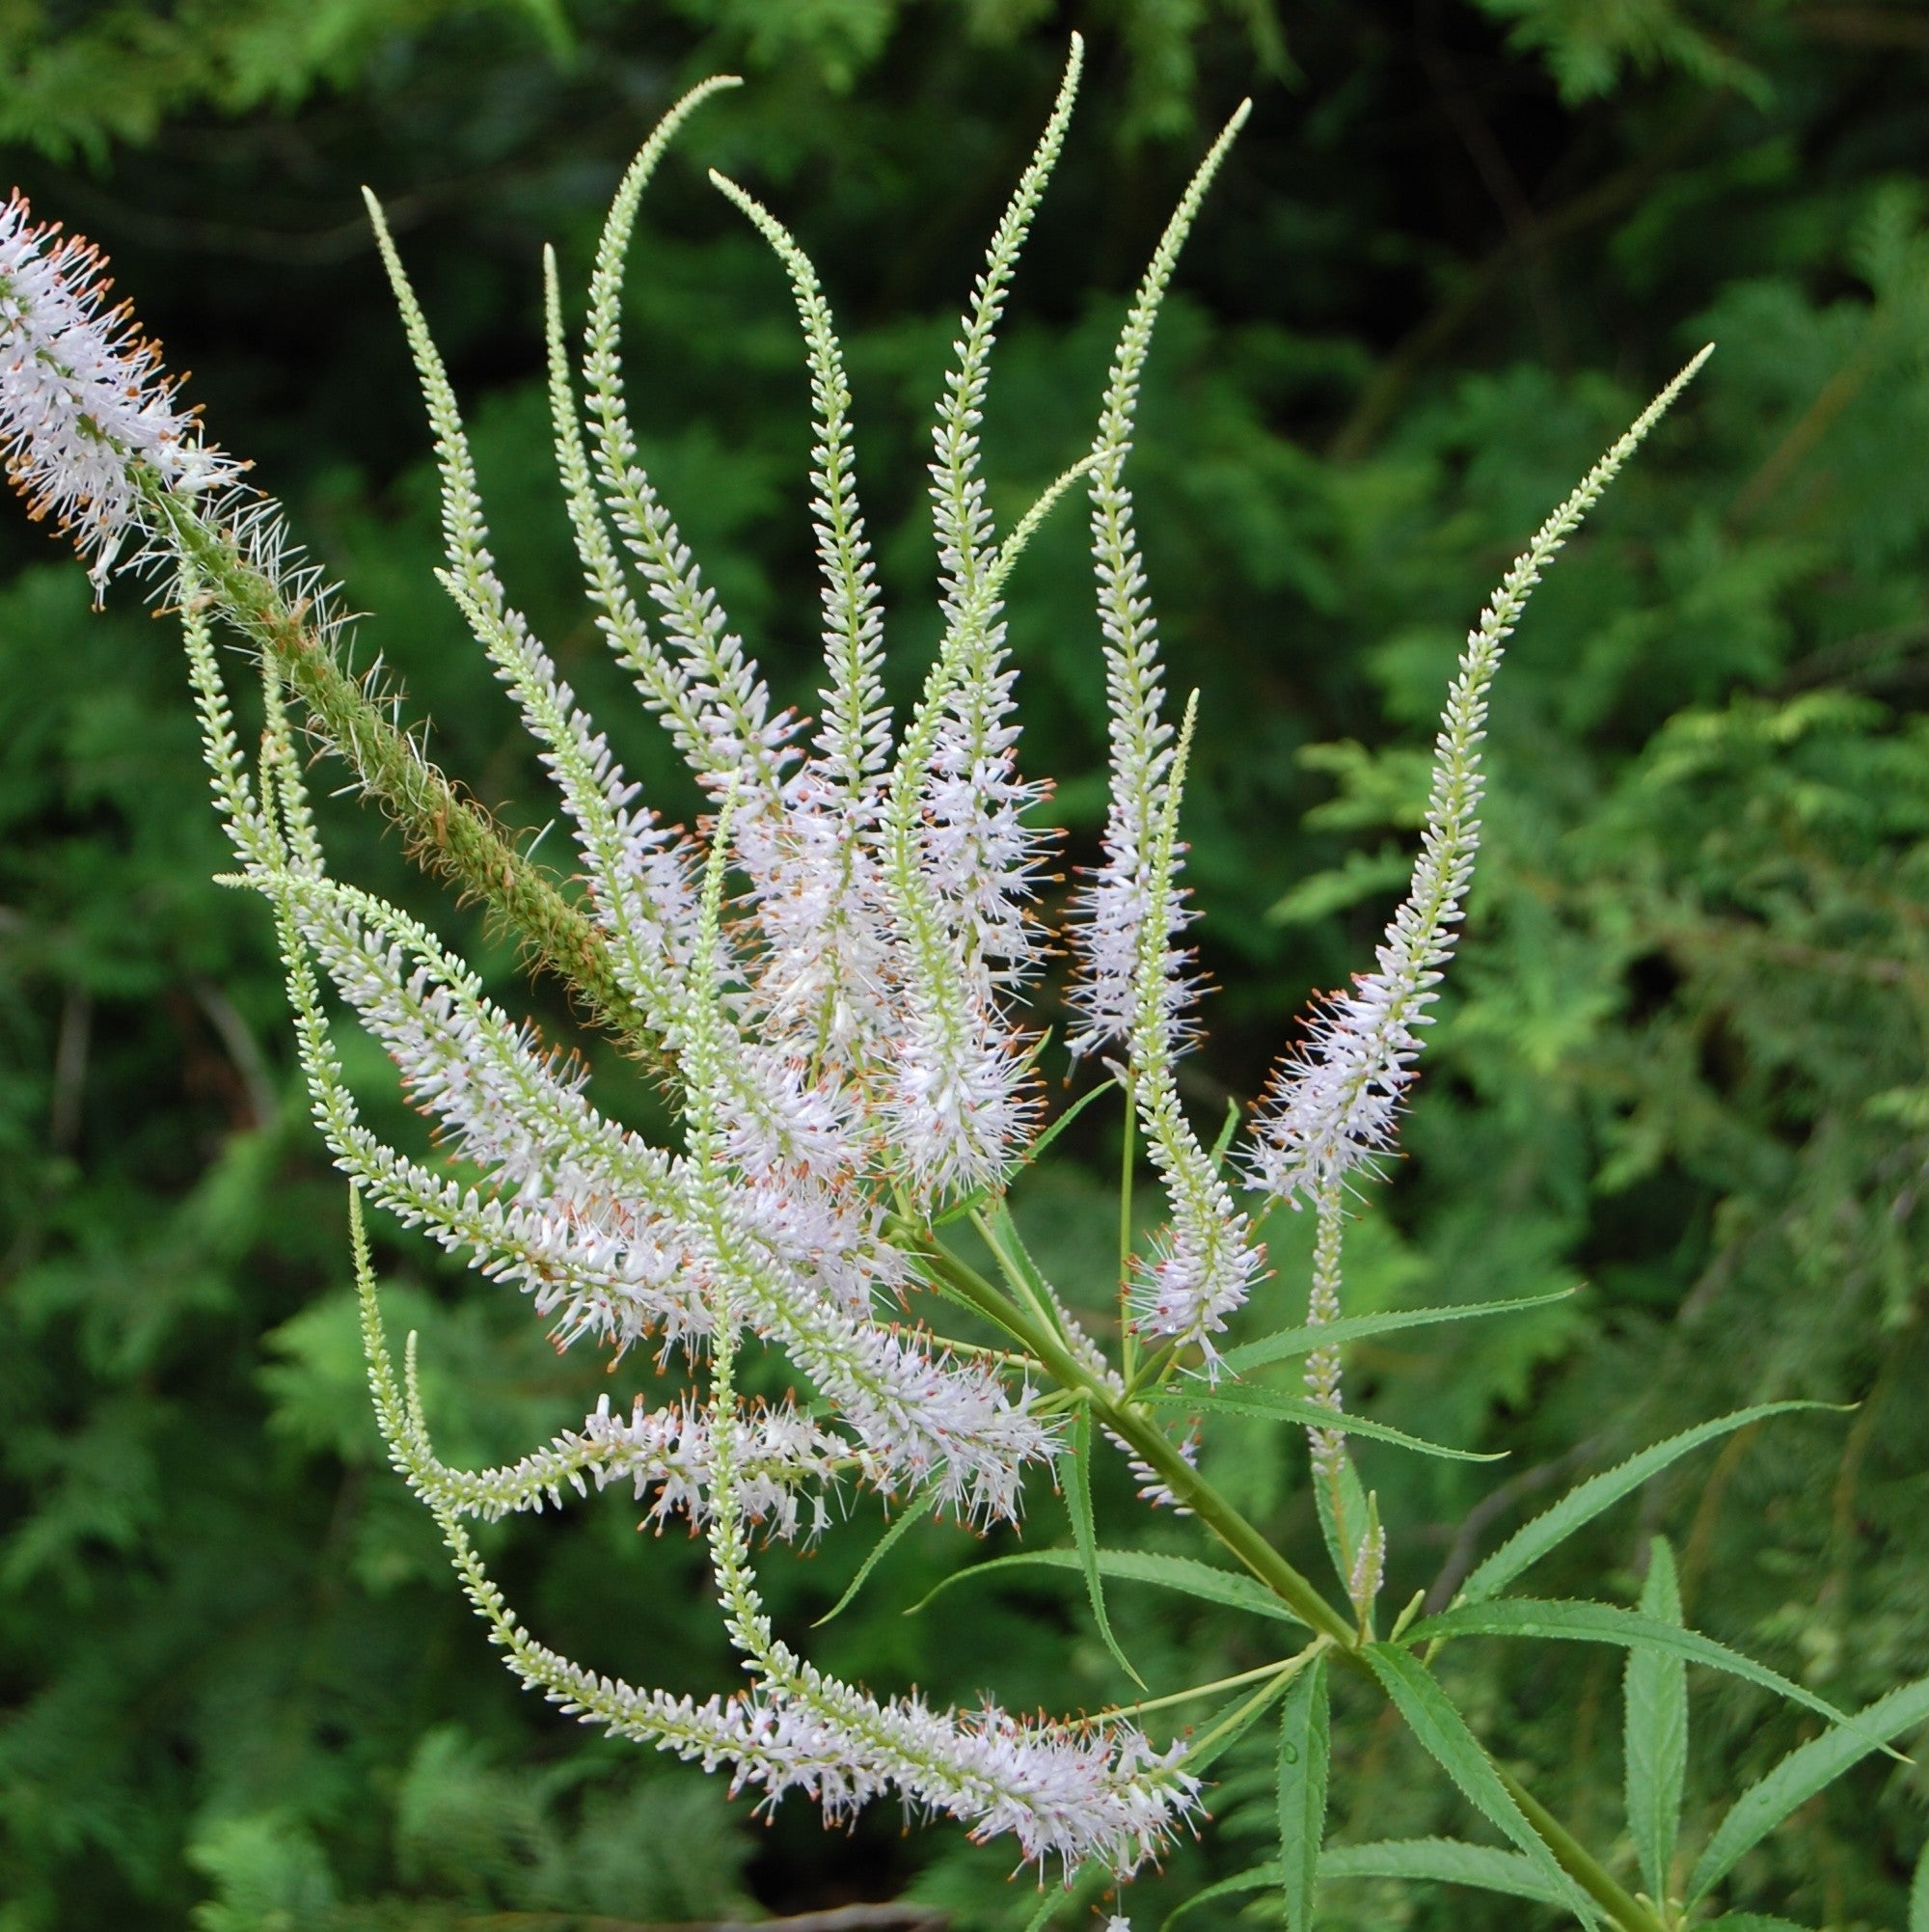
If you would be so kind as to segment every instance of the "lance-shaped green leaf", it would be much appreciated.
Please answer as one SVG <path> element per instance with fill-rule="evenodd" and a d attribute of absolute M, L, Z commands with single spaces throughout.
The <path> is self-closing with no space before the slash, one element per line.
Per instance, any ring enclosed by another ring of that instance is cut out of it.
<path fill-rule="evenodd" d="M 1238 1414 L 1290 1421 L 1387 1442 L 1434 1456 L 1466 1461 L 1489 1461 L 1503 1459 L 1500 1455 L 1464 1451 L 1434 1444 L 1396 1429 L 1324 1406 L 1305 1397 L 1275 1389 L 1237 1385 L 1209 1394 L 1182 1389 L 1154 1391 L 1140 1399 L 1151 1405 L 1184 1408 L 1187 1412 Z"/>
<path fill-rule="evenodd" d="M 1049 1123 L 1026 1151 L 1019 1164 L 1020 1168 L 1034 1165 L 1079 1115 L 1096 1102 L 1120 1091 L 1116 1080 L 1108 1080 L 1094 1087 L 1080 1097 Z"/>
<path fill-rule="evenodd" d="M 1688 1904 L 1698 1903 L 1751 1849 L 1809 1800 L 1884 1743 L 1929 1721 L 1929 1677 L 1923 1677 L 1891 1692 L 1855 1713 L 1851 1727 L 1836 1727 L 1790 1753 L 1742 1796 L 1723 1819 L 1705 1848 L 1690 1881 Z"/>
<path fill-rule="evenodd" d="M 1686 1768 L 1689 1722 L 1685 1659 L 1644 1646 L 1630 1650 L 1624 1676 L 1624 1785 L 1629 1827 L 1648 1895 L 1658 1900 L 1668 1897 L 1668 1882 L 1675 1846 Z M 1678 1582 L 1671 1547 L 1664 1537 L 1651 1541 L 1649 1567 L 1640 1603 L 1641 1612 L 1655 1620 L 1678 1627 L 1682 1619 Z"/>
<path fill-rule="evenodd" d="M 1768 1689 L 1841 1726 L 1856 1722 L 1833 1703 L 1786 1676 L 1702 1634 L 1617 1606 L 1589 1601 L 1505 1599 L 1487 1603 L 1465 1604 L 1411 1626 L 1404 1635 L 1408 1643 L 1473 1635 L 1607 1643 L 1702 1664 Z M 1882 1739 L 1870 1737 L 1870 1747 L 1879 1749 Z"/>
<path fill-rule="evenodd" d="M 1136 1685 L 1147 1688 L 1141 1676 L 1126 1656 L 1111 1628 L 1103 1592 L 1090 1486 L 1091 1423 L 1089 1407 L 1081 1402 L 1074 1412 L 1070 1452 L 1061 1458 L 1064 1490 L 1073 1534 L 1074 1545 L 1098 1628 L 1110 1654 Z"/>
<path fill-rule="evenodd" d="M 1517 1853 L 1441 1838 L 1421 1838 L 1329 1849 L 1322 1858 L 1321 1876 L 1326 1879 L 1394 1878 L 1455 1884 L 1539 1902 L 1557 1904 L 1565 1902 L 1534 1863 Z"/>
<path fill-rule="evenodd" d="M 1453 1884 L 1540 1903 L 1563 1904 L 1567 1898 L 1526 1858 L 1516 1853 L 1442 1838 L 1423 1838 L 1327 1848 L 1322 1854 L 1318 1876 L 1325 1882 L 1367 1879 L 1400 1879 Z M 1207 1904 L 1280 1886 L 1286 1877 L 1282 1861 L 1271 1861 L 1213 1884 L 1181 1904 L 1162 1921 L 1167 1928 Z"/>
<path fill-rule="evenodd" d="M 1282 1705 L 1277 1782 L 1282 1883 L 1289 1932 L 1310 1932 L 1325 1828 L 1327 1777 L 1330 1752 L 1329 1712 L 1324 1658 L 1318 1657 L 1294 1678 Z"/>
<path fill-rule="evenodd" d="M 895 1520 L 887 1526 L 831 1609 L 814 1622 L 813 1628 L 821 1627 L 839 1616 L 852 1602 L 882 1560 L 921 1515 L 926 1506 L 935 1500 L 941 1486 L 941 1479 L 935 1479 L 907 1503 Z"/>
<path fill-rule="evenodd" d="M 1182 1902 L 1168 1914 L 1162 1924 L 1163 1932 L 1204 1906 L 1245 1893 L 1272 1888 L 1282 1883 L 1283 1871 L 1279 1861 L 1269 1861 L 1209 1886 Z"/>
<path fill-rule="evenodd" d="M 1495 1596 L 1520 1574 L 1614 1504 L 1694 1449 L 1769 1416 L 1804 1409 L 1829 1408 L 1833 1404 L 1789 1401 L 1755 1405 L 1705 1423 L 1642 1451 L 1619 1465 L 1579 1484 L 1552 1508 L 1527 1524 L 1473 1571 L 1458 1593 L 1462 1602 L 1480 1602 Z"/>
<path fill-rule="evenodd" d="M 1570 1298 L 1577 1291 L 1570 1288 L 1532 1296 L 1480 1303 L 1344 1317 L 1327 1323 L 1291 1327 L 1225 1351 L 1223 1361 L 1227 1368 L 1238 1374 L 1284 1359 L 1297 1359 L 1326 1347 L 1408 1329 L 1524 1311 Z"/>
<path fill-rule="evenodd" d="M 1298 1625 L 1303 1623 L 1276 1595 L 1254 1578 L 1218 1568 L 1194 1559 L 1154 1553 L 1101 1550 L 1093 1553 L 1101 1577 L 1143 1583 L 1178 1592 L 1203 1601 Z M 1083 1559 L 1076 1550 L 1052 1549 L 1020 1553 L 986 1562 L 946 1577 L 906 1614 L 915 1614 L 953 1587 L 1014 1569 L 1044 1568 L 1083 1574 Z"/>
<path fill-rule="evenodd" d="M 1066 1901 L 1060 1896 L 1047 1890 L 1035 1910 L 1026 1921 L 1024 1932 L 1044 1932 L 1054 1914 Z"/>
<path fill-rule="evenodd" d="M 1560 1901 L 1590 1927 L 1598 1925 L 1598 1914 L 1523 1813 L 1481 1743 L 1423 1664 L 1406 1650 L 1388 1645 L 1371 1645 L 1361 1653 L 1419 1741 L 1474 1807 L 1514 1843 Z"/>

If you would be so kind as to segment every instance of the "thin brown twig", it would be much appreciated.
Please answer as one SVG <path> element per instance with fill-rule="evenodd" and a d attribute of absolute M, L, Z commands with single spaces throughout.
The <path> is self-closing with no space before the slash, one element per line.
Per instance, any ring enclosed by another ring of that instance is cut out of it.
<path fill-rule="evenodd" d="M 1549 1486 L 1593 1456 L 1604 1438 L 1596 1435 L 1585 1439 L 1562 1456 L 1524 1470 L 1501 1484 L 1473 1507 L 1460 1523 L 1439 1573 L 1427 1591 L 1424 1614 L 1434 1615 L 1447 1609 L 1478 1559 L 1480 1539 L 1490 1523 L 1520 1500 Z"/>
<path fill-rule="evenodd" d="M 78 1147 L 83 1123 L 84 1098 L 92 1032 L 93 1003 L 91 994 L 82 986 L 69 985 L 64 1000 L 54 1061 L 52 1101 L 49 1125 L 49 1145 L 56 1154 L 70 1154 Z"/>
<path fill-rule="evenodd" d="M 1345 462 L 1363 457 L 1397 413 L 1403 395 L 1426 365 L 1470 326 L 1530 253 L 1541 253 L 1637 204 L 1653 181 L 1671 172 L 1731 98 L 1725 89 L 1713 92 L 1696 114 L 1685 117 L 1670 135 L 1622 171 L 1535 220 L 1531 229 L 1508 237 L 1468 272 L 1465 280 L 1383 360 L 1326 450 L 1332 460 Z"/>

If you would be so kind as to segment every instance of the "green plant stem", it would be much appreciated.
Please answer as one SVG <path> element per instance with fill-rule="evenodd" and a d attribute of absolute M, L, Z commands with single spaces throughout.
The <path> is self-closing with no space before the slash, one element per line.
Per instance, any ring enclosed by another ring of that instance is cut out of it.
<path fill-rule="evenodd" d="M 1121 1403 L 1074 1359 L 1055 1335 L 1038 1332 L 1031 1318 L 997 1287 L 914 1228 L 901 1223 L 892 1228 L 895 1238 L 910 1239 L 924 1262 L 957 1298 L 1021 1338 L 1041 1365 L 1065 1387 L 1082 1392 L 1101 1426 L 1129 1445 L 1217 1539 L 1304 1622 L 1331 1643 L 1337 1661 L 1366 1681 L 1376 1681 L 1359 1651 L 1364 1641 L 1355 1621 L 1338 1611 L 1177 1451 L 1158 1427 L 1128 1401 Z M 1567 1874 L 1610 1914 L 1623 1932 L 1669 1932 L 1655 1913 L 1618 1884 L 1576 1837 L 1515 1778 L 1496 1765 L 1507 1789 Z"/>
<path fill-rule="evenodd" d="M 1147 1712 L 1176 1706 L 1225 1691 L 1266 1680 L 1271 1680 L 1303 1667 L 1322 1640 L 1316 1639 L 1314 1646 L 1294 1657 L 1278 1660 L 1228 1677 L 1189 1687 L 1185 1690 L 1123 1705 L 1079 1722 L 1088 1724 L 1105 1721 L 1115 1716 L 1137 1718 Z M 1214 1734 L 1209 1731 L 1202 1744 Z"/>
<path fill-rule="evenodd" d="M 1132 1211 L 1136 1136 L 1136 1108 L 1134 1085 L 1129 1076 L 1125 1083 L 1126 1104 L 1122 1130 L 1123 1148 L 1121 1166 L 1119 1228 L 1119 1315 L 1126 1354 L 1126 1374 L 1128 1381 L 1132 1378 L 1135 1339 L 1129 1318 L 1128 1297 L 1132 1245 Z"/>
<path fill-rule="evenodd" d="M 1111 1393 L 1076 1361 L 1058 1337 L 1044 1330 L 994 1285 L 940 1247 L 920 1243 L 920 1257 L 953 1292 L 1009 1331 L 1020 1334 L 1043 1367 L 1065 1387 L 1077 1390 L 1091 1402 L 1095 1421 L 1125 1441 L 1152 1467 L 1177 1499 L 1193 1511 L 1215 1537 L 1306 1625 L 1349 1649 L 1358 1642 L 1355 1627 L 1186 1461 L 1156 1425 L 1132 1406 L 1116 1403 Z"/>
<path fill-rule="evenodd" d="M 1507 1790 L 1570 1877 L 1612 1915 L 1625 1932 L 1669 1932 L 1665 1922 L 1648 1907 L 1625 1890 L 1534 1795 L 1500 1764 L 1494 1765 Z"/>

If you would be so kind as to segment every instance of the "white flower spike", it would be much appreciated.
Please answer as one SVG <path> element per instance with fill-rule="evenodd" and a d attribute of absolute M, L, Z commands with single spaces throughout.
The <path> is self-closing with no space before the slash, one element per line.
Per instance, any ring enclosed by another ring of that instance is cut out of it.
<path fill-rule="evenodd" d="M 130 527 L 144 529 L 143 479 L 189 497 L 231 481 L 241 473 L 235 460 L 204 442 L 196 415 L 177 405 L 177 382 L 162 375 L 159 346 L 141 334 L 128 306 L 104 309 L 110 285 L 101 255 L 78 236 L 63 236 L 57 224 L 32 224 L 29 203 L 16 190 L 0 208 L 0 448 L 11 482 L 28 498 L 32 516 L 51 516 L 88 559 L 98 597 Z"/>
<path fill-rule="evenodd" d="M 1407 894 L 1386 930 L 1373 973 L 1356 976 L 1353 992 L 1334 994 L 1315 1012 L 1307 1040 L 1276 1072 L 1274 1093 L 1259 1123 L 1250 1160 L 1255 1181 L 1275 1197 L 1307 1200 L 1392 1147 L 1402 1097 L 1414 1079 L 1421 1040 L 1446 965 L 1454 952 L 1480 840 L 1481 749 L 1489 690 L 1504 649 L 1543 572 L 1618 472 L 1713 351 L 1704 346 L 1665 388 L 1552 514 L 1503 580 L 1469 637 L 1443 715 L 1422 843 Z"/>

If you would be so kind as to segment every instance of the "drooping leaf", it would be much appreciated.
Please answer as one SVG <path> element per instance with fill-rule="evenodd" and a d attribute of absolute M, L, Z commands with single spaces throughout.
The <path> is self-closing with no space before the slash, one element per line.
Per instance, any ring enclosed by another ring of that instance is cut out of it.
<path fill-rule="evenodd" d="M 1853 1728 L 1839 1725 L 1790 1753 L 1738 1799 L 1713 1834 L 1690 1880 L 1688 1904 L 1698 1903 L 1753 1846 L 1809 1800 L 1883 1743 L 1929 1721 L 1929 1676 L 1896 1689 L 1854 1714 Z"/>
<path fill-rule="evenodd" d="M 888 1525 L 864 1560 L 838 1600 L 812 1627 L 819 1628 L 835 1619 L 852 1603 L 877 1565 L 921 1515 L 926 1506 L 935 1499 L 940 1484 L 936 1479 L 906 1503 L 894 1521 Z"/>
<path fill-rule="evenodd" d="M 1061 1460 L 1066 1500 L 1079 1564 L 1100 1634 L 1113 1659 L 1141 1690 L 1147 1688 L 1142 1677 L 1127 1657 L 1113 1633 L 1104 1599 L 1090 1485 L 1091 1420 L 1089 1407 L 1081 1402 L 1074 1412 L 1070 1449 Z"/>
<path fill-rule="evenodd" d="M 1289 1932 L 1311 1932 L 1325 1823 L 1327 1776 L 1330 1752 L 1329 1707 L 1323 1656 L 1315 1658 L 1293 1680 L 1282 1705 L 1277 1779 L 1282 1881 Z"/>
<path fill-rule="evenodd" d="M 1282 1882 L 1283 1870 L 1279 1861 L 1271 1861 L 1210 1885 L 1182 1903 L 1168 1914 L 1162 1924 L 1161 1932 L 1169 1932 L 1169 1928 L 1203 1906 L 1227 1898 L 1275 1886 Z"/>
<path fill-rule="evenodd" d="M 1685 1779 L 1688 1740 L 1686 1659 L 1644 1646 L 1631 1649 L 1624 1675 L 1624 1783 L 1627 1817 L 1647 1894 L 1656 1900 L 1667 1897 Z M 1649 1569 L 1641 1599 L 1641 1611 L 1652 1619 L 1679 1627 L 1681 1620 L 1679 1589 L 1671 1550 L 1665 1537 L 1651 1541 Z"/>
<path fill-rule="evenodd" d="M 1219 1605 L 1294 1624 L 1301 1622 L 1279 1598 L 1255 1579 L 1192 1559 L 1157 1553 L 1100 1550 L 1094 1552 L 1099 1572 L 1103 1577 L 1155 1585 Z M 1083 1561 L 1076 1550 L 1053 1549 L 1001 1557 L 958 1572 L 944 1579 L 905 1614 L 915 1614 L 951 1588 L 1016 1568 L 1046 1568 L 1083 1573 Z"/>
<path fill-rule="evenodd" d="M 1228 1369 L 1240 1373 L 1285 1359 L 1300 1358 L 1321 1348 L 1408 1329 L 1525 1311 L 1572 1297 L 1576 1291 L 1570 1288 L 1531 1296 L 1480 1303 L 1345 1317 L 1325 1324 L 1293 1326 L 1226 1351 L 1223 1359 Z"/>
<path fill-rule="evenodd" d="M 1831 1702 L 1779 1673 L 1698 1632 L 1616 1606 L 1588 1601 L 1505 1599 L 1486 1603 L 1465 1604 L 1411 1626 L 1405 1634 L 1406 1642 L 1424 1642 L 1458 1636 L 1479 1635 L 1607 1643 L 1705 1665 L 1768 1689 L 1842 1726 L 1856 1722 Z M 1882 1740 L 1870 1737 L 1870 1748 L 1879 1748 Z"/>
<path fill-rule="evenodd" d="M 1326 1407 L 1309 1398 L 1275 1389 L 1239 1385 L 1209 1394 L 1182 1389 L 1153 1391 L 1141 1399 L 1149 1404 L 1203 1413 L 1227 1413 L 1288 1420 L 1386 1442 L 1442 1458 L 1481 1462 L 1504 1459 L 1502 1455 L 1458 1450 L 1428 1442 L 1388 1426 Z"/>
<path fill-rule="evenodd" d="M 1773 1415 L 1806 1409 L 1824 1409 L 1834 1405 L 1809 1401 L 1786 1401 L 1754 1405 L 1698 1426 L 1642 1451 L 1622 1463 L 1577 1485 L 1549 1510 L 1527 1524 L 1473 1571 L 1459 1592 L 1459 1601 L 1477 1603 L 1495 1596 L 1525 1570 L 1617 1502 L 1697 1447 Z"/>
<path fill-rule="evenodd" d="M 1462 1717 L 1422 1663 L 1407 1651 L 1388 1644 L 1367 1646 L 1363 1656 L 1424 1748 L 1447 1773 L 1465 1798 L 1514 1843 L 1560 1901 L 1590 1927 L 1598 1924 L 1598 1915 L 1530 1823 L 1487 1754 Z"/>
<path fill-rule="evenodd" d="M 1532 1862 L 1518 1853 L 1440 1838 L 1422 1838 L 1328 1849 L 1320 1866 L 1324 1879 L 1381 1878 L 1427 1880 L 1472 1887 L 1538 1902 L 1557 1904 L 1566 1902 Z"/>

